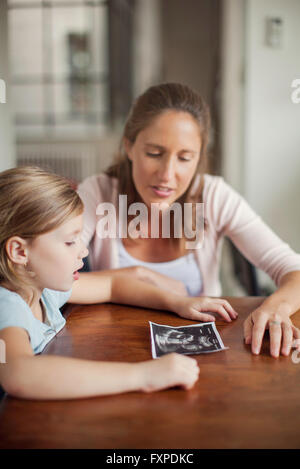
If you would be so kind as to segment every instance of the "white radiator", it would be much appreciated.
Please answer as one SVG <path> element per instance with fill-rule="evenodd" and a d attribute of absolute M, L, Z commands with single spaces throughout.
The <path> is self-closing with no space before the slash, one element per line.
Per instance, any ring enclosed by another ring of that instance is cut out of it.
<path fill-rule="evenodd" d="M 97 172 L 97 154 L 96 145 L 85 143 L 19 143 L 17 146 L 17 166 L 29 165 L 38 166 L 44 169 L 47 169 L 64 176 L 76 182 L 80 182 L 85 178 Z"/>

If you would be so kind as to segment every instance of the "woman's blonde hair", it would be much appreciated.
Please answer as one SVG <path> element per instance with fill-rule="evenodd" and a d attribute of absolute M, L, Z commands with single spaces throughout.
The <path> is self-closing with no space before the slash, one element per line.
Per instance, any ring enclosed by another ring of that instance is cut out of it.
<path fill-rule="evenodd" d="M 135 187 L 132 176 L 132 164 L 126 152 L 123 139 L 127 139 L 133 145 L 139 133 L 152 123 L 153 120 L 165 111 L 171 110 L 189 113 L 198 125 L 201 139 L 201 148 L 198 166 L 188 188 L 178 201 L 180 204 L 203 202 L 203 192 L 204 180 L 203 176 L 207 168 L 207 151 L 210 127 L 210 114 L 208 106 L 199 94 L 187 86 L 179 83 L 164 83 L 149 88 L 141 95 L 134 102 L 127 119 L 115 163 L 107 169 L 106 173 L 110 176 L 118 178 L 119 193 L 127 195 L 128 206 L 140 199 Z M 199 177 L 199 183 L 196 188 L 193 187 L 196 177 Z M 195 226 L 195 211 L 193 206 L 193 226 Z M 180 240 L 173 239 L 180 244 Z"/>
<path fill-rule="evenodd" d="M 64 177 L 44 170 L 38 167 L 25 166 L 6 170 L 0 174 L 0 283 L 6 283 L 22 290 L 31 286 L 27 279 L 18 273 L 16 267 L 10 260 L 6 249 L 7 241 L 14 236 L 18 236 L 30 242 L 38 236 L 49 232 L 58 227 L 69 219 L 83 212 L 83 204 L 79 196 Z"/>

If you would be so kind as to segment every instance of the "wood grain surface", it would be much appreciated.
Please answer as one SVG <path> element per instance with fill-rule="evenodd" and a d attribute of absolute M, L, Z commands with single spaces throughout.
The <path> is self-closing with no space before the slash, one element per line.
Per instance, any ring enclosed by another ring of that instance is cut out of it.
<path fill-rule="evenodd" d="M 244 318 L 264 299 L 249 298 L 227 298 L 239 314 L 239 318 L 230 324 L 217 320 L 216 324 L 224 343 L 229 349 L 221 352 L 195 356 L 201 368 L 199 380 L 191 391 L 184 391 L 178 388 L 149 394 L 135 392 L 118 395 L 66 401 L 27 401 L 6 396 L 1 402 L 0 413 L 0 448 L 138 448 L 161 448 L 300 448 L 300 364 L 294 363 L 291 356 L 274 359 L 269 354 L 269 340 L 265 337 L 261 355 L 255 356 L 251 354 L 250 347 L 244 344 L 242 331 Z M 182 319 L 171 313 L 110 304 L 103 305 L 75 306 L 66 310 L 67 325 L 48 345 L 43 353 L 95 360 L 124 361 L 133 362 L 151 359 L 150 330 L 148 321 L 175 326 L 193 324 L 194 322 Z M 300 327 L 300 311 L 293 318 L 295 324 Z"/>

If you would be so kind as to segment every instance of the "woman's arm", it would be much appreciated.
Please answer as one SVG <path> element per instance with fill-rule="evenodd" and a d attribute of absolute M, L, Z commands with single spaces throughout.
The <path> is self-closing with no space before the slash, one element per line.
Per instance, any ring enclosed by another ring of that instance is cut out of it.
<path fill-rule="evenodd" d="M 68 399 L 85 398 L 100 395 L 116 394 L 135 390 L 148 392 L 162 389 L 173 386 L 181 386 L 185 389 L 191 388 L 198 378 L 199 370 L 196 360 L 179 354 L 170 354 L 159 359 L 136 363 L 126 363 L 106 362 L 76 359 L 67 357 L 40 355 L 33 355 L 27 332 L 23 329 L 16 327 L 11 327 L 0 331 L 0 338 L 6 343 L 6 363 L 0 364 L 0 384 L 6 392 L 16 397 L 27 399 Z"/>
<path fill-rule="evenodd" d="M 242 254 L 254 265 L 268 274 L 278 287 L 277 291 L 265 300 L 259 308 L 249 315 L 244 324 L 244 334 L 246 343 L 252 344 L 252 352 L 256 354 L 260 352 L 261 345 L 264 332 L 268 327 L 270 334 L 270 351 L 272 356 L 277 357 L 281 351 L 284 355 L 288 355 L 294 339 L 299 337 L 299 330 L 292 325 L 290 317 L 300 306 L 299 290 L 300 255 L 294 252 L 289 245 L 281 240 L 240 195 L 221 179 L 219 179 L 212 197 L 207 203 L 210 219 L 217 231 L 229 237 Z"/>
<path fill-rule="evenodd" d="M 288 356 L 293 345 L 299 346 L 300 333 L 299 329 L 294 326 L 290 318 L 294 313 L 300 309 L 300 271 L 295 271 L 285 274 L 282 278 L 278 289 L 271 295 L 254 311 L 249 315 L 244 324 L 244 336 L 246 344 L 251 344 L 251 349 L 254 354 L 259 354 L 261 347 L 264 334 L 266 329 L 269 329 L 270 337 L 270 352 L 273 357 L 277 357 L 281 354 Z"/>

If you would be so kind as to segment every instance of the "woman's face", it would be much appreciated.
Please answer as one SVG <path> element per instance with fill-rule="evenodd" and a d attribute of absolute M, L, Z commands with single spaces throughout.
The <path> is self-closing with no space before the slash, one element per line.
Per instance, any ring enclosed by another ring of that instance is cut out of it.
<path fill-rule="evenodd" d="M 135 187 L 145 204 L 150 207 L 152 203 L 166 203 L 170 205 L 182 196 L 188 187 L 194 175 L 200 157 L 201 143 L 200 131 L 197 123 L 189 113 L 171 110 L 164 112 L 154 119 L 152 123 L 140 132 L 133 144 L 126 140 L 125 145 L 128 157 L 132 162 L 132 174 Z"/>

